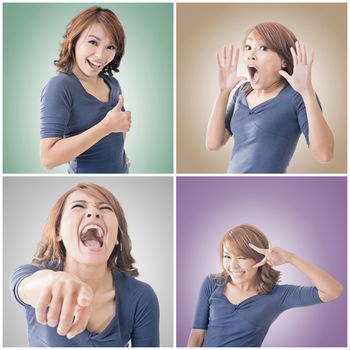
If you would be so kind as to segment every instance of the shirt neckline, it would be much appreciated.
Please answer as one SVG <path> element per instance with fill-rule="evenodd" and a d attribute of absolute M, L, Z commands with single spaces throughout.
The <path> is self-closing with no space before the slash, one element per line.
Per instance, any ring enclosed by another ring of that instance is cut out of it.
<path fill-rule="evenodd" d="M 103 79 L 103 80 L 107 85 L 109 89 L 109 92 L 108 101 L 103 101 L 99 99 L 93 95 L 88 92 L 84 87 L 78 77 L 72 72 L 71 73 L 72 75 L 76 80 L 85 94 L 92 98 L 100 103 L 105 104 L 109 104 L 111 103 L 112 87 L 106 78 L 105 74 L 104 73 L 97 75 Z"/>
<path fill-rule="evenodd" d="M 289 85 L 288 83 L 285 83 L 282 89 L 273 97 L 262 102 L 255 106 L 251 108 L 249 106 L 247 99 L 248 95 L 254 90 L 247 92 L 249 93 L 244 93 L 244 99 L 245 105 L 249 111 L 250 112 L 254 111 L 255 109 L 259 108 L 264 105 L 272 102 L 278 98 L 282 93 Z"/>

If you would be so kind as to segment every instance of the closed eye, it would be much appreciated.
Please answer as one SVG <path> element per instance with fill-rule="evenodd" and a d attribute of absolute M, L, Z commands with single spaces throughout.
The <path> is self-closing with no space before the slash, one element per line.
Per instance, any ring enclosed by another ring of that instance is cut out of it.
<path fill-rule="evenodd" d="M 101 205 L 100 210 L 103 210 L 114 211 L 112 207 L 108 206 L 102 206 Z"/>
<path fill-rule="evenodd" d="M 81 204 L 76 204 L 72 206 L 72 209 L 77 208 L 83 208 L 85 207 Z"/>
<path fill-rule="evenodd" d="M 232 258 L 228 255 L 224 255 L 224 258 L 226 259 L 230 259 Z"/>

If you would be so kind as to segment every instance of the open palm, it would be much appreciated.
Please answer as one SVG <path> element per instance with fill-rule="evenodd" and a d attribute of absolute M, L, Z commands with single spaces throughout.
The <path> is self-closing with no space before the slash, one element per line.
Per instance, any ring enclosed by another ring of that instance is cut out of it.
<path fill-rule="evenodd" d="M 223 58 L 221 61 L 219 54 L 217 54 L 217 60 L 219 77 L 219 86 L 221 91 L 230 91 L 241 81 L 247 79 L 242 76 L 238 76 L 237 72 L 237 68 L 239 57 L 239 48 L 235 48 L 232 44 L 227 58 L 227 50 L 224 46 L 223 54 Z"/>

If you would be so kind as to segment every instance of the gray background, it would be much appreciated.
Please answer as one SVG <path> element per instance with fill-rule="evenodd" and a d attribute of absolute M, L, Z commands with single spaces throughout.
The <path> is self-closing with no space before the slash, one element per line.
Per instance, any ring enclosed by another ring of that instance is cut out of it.
<path fill-rule="evenodd" d="M 68 177 L 51 176 L 49 177 L 4 177 L 3 182 L 3 248 L 4 264 L 3 321 L 3 346 L 28 346 L 25 315 L 21 306 L 14 301 L 8 286 L 8 280 L 13 270 L 21 264 L 30 263 L 41 235 L 44 224 L 53 205 L 63 193 L 80 182 L 93 182 L 105 187 L 113 193 L 120 202 L 125 212 L 132 244 L 132 252 L 140 273 L 139 279 L 149 283 L 155 291 L 159 299 L 161 316 L 160 324 L 161 346 L 168 347 L 173 347 L 173 194 L 173 181 L 172 177 L 87 177 Z"/>

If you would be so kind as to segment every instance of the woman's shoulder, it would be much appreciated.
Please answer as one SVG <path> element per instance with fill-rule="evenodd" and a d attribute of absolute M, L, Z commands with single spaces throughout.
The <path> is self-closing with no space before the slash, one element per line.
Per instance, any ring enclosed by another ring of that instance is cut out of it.
<path fill-rule="evenodd" d="M 56 93 L 75 91 L 76 84 L 76 80 L 75 76 L 71 73 L 58 73 L 58 74 L 50 78 L 44 88 L 44 92 L 46 92 L 50 91 L 51 93 L 58 94 Z"/>

